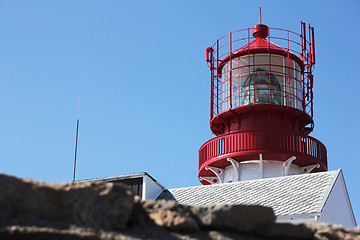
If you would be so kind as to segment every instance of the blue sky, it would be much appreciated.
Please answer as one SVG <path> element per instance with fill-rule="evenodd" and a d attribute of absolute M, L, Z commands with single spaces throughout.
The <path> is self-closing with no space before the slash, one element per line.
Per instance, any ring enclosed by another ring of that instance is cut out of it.
<path fill-rule="evenodd" d="M 300 20 L 310 24 L 315 27 L 316 65 L 314 73 L 314 110 L 315 130 L 311 135 L 324 143 L 328 150 L 328 160 L 329 170 L 343 169 L 353 208 L 359 223 L 360 205 L 359 179 L 360 159 L 358 151 L 360 144 L 359 69 L 360 1 L 159 1 L 14 1 L 0 1 L 0 112 L 0 171 L 7 174 L 50 182 L 72 181 L 78 94 L 81 96 L 77 179 L 113 176 L 146 171 L 166 187 L 171 188 L 197 185 L 198 149 L 206 141 L 213 137 L 209 128 L 210 74 L 205 59 L 205 48 L 211 45 L 220 37 L 231 31 L 251 27 L 259 22 L 258 9 L 262 5 L 262 21 L 269 26 L 300 31 Z"/>

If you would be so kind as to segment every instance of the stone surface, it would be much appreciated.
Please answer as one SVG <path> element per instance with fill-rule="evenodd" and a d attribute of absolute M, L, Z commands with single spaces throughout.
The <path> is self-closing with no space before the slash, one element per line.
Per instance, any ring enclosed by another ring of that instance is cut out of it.
<path fill-rule="evenodd" d="M 173 231 L 188 232 L 198 231 L 199 229 L 197 222 L 192 218 L 188 216 L 182 214 L 176 211 L 166 210 L 160 210 L 162 211 L 158 211 L 150 213 L 150 218 L 159 226 L 168 228 Z"/>
<path fill-rule="evenodd" d="M 95 232 L 89 229 L 74 228 L 72 229 L 60 229 L 47 227 L 25 226 L 11 226 L 5 227 L 0 229 L 0 239 L 5 240 L 5 239 L 18 240 L 28 240 L 26 239 L 33 240 L 33 239 L 40 240 L 50 240 L 54 239 L 59 240 L 65 240 L 69 239 L 74 240 L 91 240 L 100 239 Z"/>
<path fill-rule="evenodd" d="M 222 230 L 239 232 L 250 233 L 255 229 L 258 224 L 271 223 L 275 221 L 275 216 L 273 211 L 271 208 L 260 206 L 232 205 L 216 205 L 203 207 L 199 206 L 186 206 L 173 201 L 157 200 L 159 201 L 146 201 L 143 205 L 145 209 L 156 222 L 160 225 L 170 227 L 179 231 L 182 229 L 185 231 L 192 231 L 196 230 L 195 223 L 202 229 Z M 182 226 L 176 227 L 180 222 Z M 178 217 L 175 220 L 173 216 Z"/>
<path fill-rule="evenodd" d="M 147 201 L 143 202 L 143 206 L 146 212 L 148 212 L 149 216 L 156 224 L 160 226 L 165 227 L 173 231 L 188 232 L 192 232 L 200 230 L 197 223 L 192 216 L 191 207 L 180 204 L 174 201 L 159 200 L 157 201 Z"/>
<path fill-rule="evenodd" d="M 101 228 L 114 230 L 121 229 L 125 229 L 128 221 L 131 215 L 134 202 L 132 193 L 126 185 L 109 183 L 103 184 L 48 184 L 27 180 L 23 180 L 4 175 L 0 175 L 0 222 L 6 222 L 4 219 L 20 223 L 25 222 L 32 223 L 36 222 L 58 224 L 76 224 L 89 226 L 95 228 Z"/>
<path fill-rule="evenodd" d="M 360 236 L 359 227 L 352 229 L 346 228 L 340 225 L 334 225 L 318 222 L 311 222 L 305 224 L 307 228 L 311 229 L 314 233 L 314 239 L 321 240 L 360 240 Z"/>
<path fill-rule="evenodd" d="M 333 225 L 317 222 L 302 224 L 296 224 L 276 223 L 274 214 L 271 208 L 256 206 L 232 205 L 221 205 L 198 207 L 182 205 L 174 201 L 143 201 L 138 197 L 134 197 L 130 189 L 125 185 L 109 183 L 99 184 L 49 184 L 28 180 L 19 179 L 0 174 L 0 235 L 0 239 L 22 240 L 27 239 L 47 240 L 62 239 L 100 240 L 141 239 L 189 239 L 230 240 L 234 239 L 251 240 L 261 240 L 280 239 L 293 240 L 297 239 L 330 240 L 344 239 L 349 240 L 360 240 L 360 228 L 349 229 L 338 225 Z"/>
<path fill-rule="evenodd" d="M 258 225 L 255 231 L 255 235 L 266 237 L 270 239 L 296 239 L 309 240 L 313 239 L 314 234 L 316 230 L 307 227 L 306 225 L 302 224 L 279 223 L 268 223 L 266 224 Z"/>
<path fill-rule="evenodd" d="M 179 204 L 179 203 L 175 201 L 159 200 L 153 201 L 155 200 L 147 200 L 143 202 L 143 207 L 148 213 L 155 212 L 161 210 L 167 210 L 176 211 L 180 213 L 185 215 L 190 216 L 192 215 L 192 210 L 191 212 L 192 207 L 190 206 Z"/>
<path fill-rule="evenodd" d="M 270 208 L 261 206 L 231 205 L 212 205 L 214 206 L 202 207 L 193 207 L 191 210 L 200 227 L 207 229 L 221 230 L 234 231 L 246 233 L 252 233 L 256 229 L 258 225 L 273 223 L 275 220 L 275 216 L 273 210 Z"/>

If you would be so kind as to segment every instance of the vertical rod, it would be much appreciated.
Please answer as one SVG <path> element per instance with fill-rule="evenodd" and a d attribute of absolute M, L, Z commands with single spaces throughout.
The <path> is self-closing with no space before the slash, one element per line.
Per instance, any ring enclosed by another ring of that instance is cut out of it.
<path fill-rule="evenodd" d="M 308 49 L 306 47 L 307 42 L 306 37 L 306 26 L 304 22 L 302 22 L 303 26 L 302 24 L 303 32 L 304 50 Z M 306 52 L 305 55 L 304 57 L 306 57 Z"/>
<path fill-rule="evenodd" d="M 311 74 L 312 68 L 312 45 L 311 32 L 311 28 L 309 23 L 308 25 L 308 33 L 309 41 L 308 45 L 309 49 L 308 51 L 309 51 L 308 61 L 309 67 L 309 71 Z"/>
<path fill-rule="evenodd" d="M 302 110 L 306 112 L 306 104 L 305 100 L 306 102 L 305 87 L 305 83 L 304 74 L 302 71 L 300 77 L 301 78 L 302 86 L 302 97 L 301 102 L 302 100 L 302 108 L 303 108 Z"/>
<path fill-rule="evenodd" d="M 288 90 L 289 96 L 288 101 L 289 99 L 289 104 L 288 106 L 292 107 L 291 104 L 291 87 L 290 70 L 290 63 L 289 52 L 290 54 L 289 49 L 289 30 L 287 30 L 287 55 L 288 65 L 287 63 L 288 71 Z"/>
<path fill-rule="evenodd" d="M 77 153 L 78 138 L 79 122 L 79 115 L 80 99 L 80 94 L 78 97 L 78 107 L 77 122 L 76 136 L 75 151 L 74 166 L 73 178 L 73 182 L 75 182 L 76 167 Z"/>
<path fill-rule="evenodd" d="M 261 9 L 261 6 L 260 5 L 259 10 L 260 24 L 262 23 Z"/>
<path fill-rule="evenodd" d="M 268 77 L 269 83 L 269 93 L 270 91 L 269 99 L 270 104 L 275 104 L 273 103 L 272 102 L 272 96 L 271 81 L 271 73 L 272 75 L 271 68 L 271 57 L 270 44 L 268 44 L 269 61 L 269 73 Z M 269 38 L 270 43 L 271 41 L 270 34 L 270 30 L 268 36 Z"/>
<path fill-rule="evenodd" d="M 217 110 L 216 114 L 219 114 L 219 99 L 221 92 L 219 90 L 219 74 L 218 70 L 219 64 L 219 40 L 217 40 L 216 45 L 217 49 L 216 50 L 217 57 L 216 55 L 216 81 L 217 95 L 216 100 Z"/>
<path fill-rule="evenodd" d="M 252 67 L 251 62 L 250 51 L 250 47 L 248 47 L 248 76 L 249 79 L 248 84 L 248 90 L 247 88 L 248 96 L 248 105 L 252 104 L 251 103 L 251 92 L 250 85 L 251 81 L 250 76 L 251 76 L 250 71 L 251 73 L 251 65 Z M 248 46 L 250 43 L 250 28 L 248 28 Z M 253 58 L 254 60 L 254 57 Z M 246 95 L 246 92 L 245 93 Z M 255 100 L 255 97 L 254 98 Z"/>
<path fill-rule="evenodd" d="M 211 49 L 211 56 L 210 60 L 211 60 L 210 64 L 211 70 L 211 97 L 210 95 L 211 99 L 210 114 L 210 120 L 213 118 L 214 114 L 214 66 L 213 51 L 214 53 L 212 46 Z"/>
<path fill-rule="evenodd" d="M 314 29 L 315 28 L 311 27 L 311 34 L 312 50 L 312 64 L 315 64 L 315 42 L 314 33 Z"/>
<path fill-rule="evenodd" d="M 311 110 L 310 108 L 311 113 L 311 117 L 313 117 L 313 100 L 312 83 L 312 74 L 313 56 L 313 45 L 312 40 L 313 40 L 311 36 L 311 28 L 310 24 L 308 24 L 309 42 L 309 51 L 310 55 L 308 61 L 308 75 L 310 79 L 310 92 Z"/>
<path fill-rule="evenodd" d="M 302 104 L 302 110 L 306 112 L 306 104 L 305 87 L 304 70 L 301 70 L 301 77 L 300 75 L 302 86 L 302 100 L 301 98 Z M 301 42 L 301 53 L 302 61 L 304 62 L 305 53 L 304 52 L 304 34 L 303 23 L 301 20 L 301 36 L 300 34 Z"/>
<path fill-rule="evenodd" d="M 230 77 L 229 86 L 229 97 L 230 97 L 229 101 L 230 105 L 230 109 L 232 109 L 232 32 L 230 32 L 230 72 L 229 79 Z"/>
<path fill-rule="evenodd" d="M 304 33 L 303 28 L 303 23 L 301 20 L 301 33 L 300 37 L 301 43 L 301 56 L 303 61 L 304 55 L 304 44 L 303 39 L 304 41 L 303 35 L 304 35 L 303 31 Z"/>
<path fill-rule="evenodd" d="M 263 179 L 263 158 L 262 154 L 259 154 L 259 160 L 260 158 L 259 162 L 260 168 L 259 167 L 260 175 L 260 179 Z"/>

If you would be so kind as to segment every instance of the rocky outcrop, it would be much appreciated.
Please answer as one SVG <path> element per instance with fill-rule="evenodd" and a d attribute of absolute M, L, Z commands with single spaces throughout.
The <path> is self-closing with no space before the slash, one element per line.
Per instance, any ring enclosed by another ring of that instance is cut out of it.
<path fill-rule="evenodd" d="M 145 201 L 143 205 L 144 209 L 148 212 L 151 219 L 160 226 L 166 227 L 171 230 L 180 231 L 187 231 L 192 232 L 201 229 L 206 229 L 222 231 L 229 231 L 245 233 L 250 233 L 259 226 L 275 222 L 275 216 L 273 211 L 271 208 L 259 206 L 231 205 L 216 205 L 203 207 L 197 206 L 192 207 L 179 204 L 174 201 L 157 200 L 159 201 Z"/>
<path fill-rule="evenodd" d="M 132 209 L 134 204 L 134 197 L 131 190 L 121 185 L 111 183 L 101 184 L 81 183 L 83 184 L 49 184 L 28 180 L 23 180 L 3 175 L 0 175 L 0 219 L 13 221 L 23 223 L 54 223 L 62 225 L 70 224 L 85 225 L 94 228 L 100 228 L 112 230 L 120 230 L 125 229 L 132 213 Z"/>
<path fill-rule="evenodd" d="M 29 180 L 25 180 L 0 174 L 0 239 L 145 239 L 244 239 L 253 240 L 276 239 L 319 239 L 323 240 L 338 239 L 351 239 L 360 240 L 360 228 L 350 229 L 322 223 L 296 224 L 276 223 L 274 214 L 271 208 L 259 206 L 229 205 L 221 205 L 201 207 L 197 207 L 182 205 L 174 201 L 142 201 L 132 194 L 131 190 L 125 185 L 112 183 L 103 183 L 48 184 Z"/>

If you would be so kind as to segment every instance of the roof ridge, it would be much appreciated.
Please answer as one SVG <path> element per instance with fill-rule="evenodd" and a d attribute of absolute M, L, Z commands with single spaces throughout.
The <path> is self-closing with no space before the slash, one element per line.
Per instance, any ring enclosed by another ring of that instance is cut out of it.
<path fill-rule="evenodd" d="M 316 175 L 329 174 L 333 174 L 338 173 L 340 169 L 338 170 L 328 171 L 324 172 L 320 172 L 305 174 L 299 174 L 284 176 L 275 177 L 258 179 L 249 180 L 232 182 L 226 183 L 217 184 L 209 185 L 202 185 L 186 187 L 174 188 L 168 189 L 171 190 L 189 189 L 196 188 L 202 188 L 218 186 L 223 185 L 235 185 L 249 182 L 262 181 L 270 181 L 274 179 L 278 179 L 291 178 L 301 178 L 306 177 L 310 175 Z"/>

